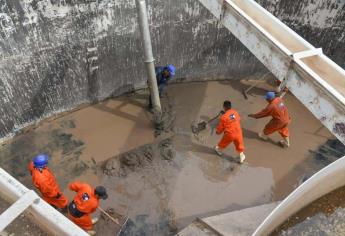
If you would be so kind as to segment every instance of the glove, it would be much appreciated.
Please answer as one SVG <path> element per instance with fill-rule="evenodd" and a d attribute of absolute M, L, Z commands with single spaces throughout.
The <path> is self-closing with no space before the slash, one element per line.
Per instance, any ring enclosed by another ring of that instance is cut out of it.
<path fill-rule="evenodd" d="M 219 113 L 219 115 L 224 115 L 225 113 L 225 111 L 221 110 Z"/>
<path fill-rule="evenodd" d="M 57 199 L 59 199 L 62 195 L 59 193 L 54 197 Z"/>

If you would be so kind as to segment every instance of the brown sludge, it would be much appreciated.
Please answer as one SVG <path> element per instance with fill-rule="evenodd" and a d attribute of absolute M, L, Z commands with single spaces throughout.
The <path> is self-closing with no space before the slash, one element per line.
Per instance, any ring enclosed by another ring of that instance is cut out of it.
<path fill-rule="evenodd" d="M 257 138 L 257 132 L 261 131 L 267 121 L 248 119 L 247 114 L 256 112 L 266 105 L 262 95 L 273 87 L 267 84 L 260 84 L 249 92 L 247 101 L 243 97 L 242 90 L 249 87 L 257 77 L 253 76 L 251 80 L 200 82 L 168 85 L 167 95 L 162 99 L 163 109 L 167 109 L 161 126 L 156 131 L 156 138 L 151 114 L 147 110 L 147 91 L 139 91 L 84 108 L 53 120 L 43 122 L 36 128 L 17 136 L 1 148 L 0 162 L 2 167 L 18 178 L 30 188 L 33 188 L 26 166 L 32 156 L 39 151 L 48 152 L 51 156 L 49 165 L 67 196 L 71 198 L 74 194 L 66 188 L 68 183 L 77 180 L 84 181 L 94 185 L 103 184 L 109 192 L 109 198 L 101 203 L 103 209 L 112 208 L 121 215 L 128 215 L 130 220 L 123 235 L 174 235 L 177 231 L 190 223 L 197 217 L 204 217 L 272 202 L 283 198 L 312 174 L 338 158 L 325 155 L 326 161 L 315 158 L 320 146 L 333 137 L 290 93 L 284 97 L 293 120 L 291 127 L 291 147 L 285 150 L 278 146 L 279 136 L 273 134 L 269 142 L 263 142 Z M 247 159 L 243 165 L 236 164 L 237 154 L 230 145 L 222 158 L 215 155 L 213 147 L 221 138 L 213 132 L 218 120 L 209 123 L 208 127 L 197 135 L 193 134 L 190 127 L 193 122 L 207 121 L 221 111 L 222 102 L 229 98 L 240 114 L 244 134 Z M 106 236 L 115 228 L 113 224 L 101 221 L 99 230 Z M 13 165 L 13 159 L 21 166 Z"/>

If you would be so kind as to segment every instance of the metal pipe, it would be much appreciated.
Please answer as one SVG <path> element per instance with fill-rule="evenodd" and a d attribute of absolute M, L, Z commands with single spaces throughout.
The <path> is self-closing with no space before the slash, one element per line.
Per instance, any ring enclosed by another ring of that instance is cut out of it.
<path fill-rule="evenodd" d="M 144 52 L 144 62 L 146 66 L 147 73 L 151 99 L 152 101 L 154 112 L 156 114 L 161 114 L 162 110 L 161 109 L 161 105 L 160 101 L 158 88 L 155 71 L 154 60 L 150 35 L 149 27 L 148 18 L 145 0 L 136 0 L 136 4 L 137 8 L 139 25 L 142 38 L 143 42 Z"/>

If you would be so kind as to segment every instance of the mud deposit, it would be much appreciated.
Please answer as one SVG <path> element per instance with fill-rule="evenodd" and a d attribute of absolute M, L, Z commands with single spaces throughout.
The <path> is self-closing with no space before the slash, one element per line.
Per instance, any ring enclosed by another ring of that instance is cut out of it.
<path fill-rule="evenodd" d="M 291 147 L 283 150 L 277 143 L 281 137 L 273 135 L 268 143 L 257 139 L 257 132 L 261 131 L 268 119 L 255 120 L 247 118 L 248 114 L 256 112 L 263 108 L 266 104 L 262 98 L 266 91 L 273 88 L 267 83 L 260 84 L 249 93 L 248 100 L 244 99 L 241 91 L 252 84 L 253 80 L 244 80 L 230 82 L 220 81 L 180 84 L 172 84 L 168 86 L 167 94 L 162 100 L 164 113 L 162 126 L 154 128 L 152 115 L 147 109 L 148 93 L 144 90 L 105 101 L 41 123 L 37 126 L 19 135 L 1 147 L 0 165 L 30 188 L 33 188 L 26 167 L 32 156 L 39 152 L 48 152 L 51 157 L 50 165 L 66 195 L 70 198 L 75 195 L 65 187 L 74 180 L 84 181 L 94 185 L 103 184 L 108 190 L 109 199 L 100 202 L 103 209 L 113 209 L 117 214 L 130 217 L 122 235 L 172 235 L 192 222 L 197 217 L 205 217 L 280 200 L 286 196 L 313 173 L 338 158 L 342 151 L 328 139 L 335 139 L 290 93 L 284 98 L 293 120 L 290 127 L 291 137 Z M 237 154 L 230 144 L 222 157 L 215 155 L 213 148 L 221 137 L 215 134 L 216 120 L 208 125 L 205 130 L 196 135 L 191 132 L 191 124 L 213 118 L 222 108 L 222 102 L 229 98 L 241 116 L 247 158 L 243 166 L 237 163 Z M 116 235 L 119 228 L 103 217 L 96 228 L 100 235 Z"/>
<path fill-rule="evenodd" d="M 150 167 L 153 161 L 161 158 L 162 160 L 171 161 L 174 157 L 174 151 L 171 139 L 165 139 L 159 142 L 159 140 L 150 144 L 147 144 L 135 149 L 125 153 L 121 154 L 106 162 L 103 167 L 103 174 L 110 176 L 119 176 L 123 177 L 127 176 L 129 172 L 137 171 L 142 168 Z"/>
<path fill-rule="evenodd" d="M 95 231 L 96 231 L 98 235 L 117 235 L 128 231 L 131 227 L 133 225 L 131 220 L 124 216 L 117 213 L 114 209 L 110 208 L 109 207 L 106 211 L 111 217 L 117 221 L 117 223 L 116 223 L 108 216 L 103 213 L 100 214 L 99 220 L 95 226 Z"/>

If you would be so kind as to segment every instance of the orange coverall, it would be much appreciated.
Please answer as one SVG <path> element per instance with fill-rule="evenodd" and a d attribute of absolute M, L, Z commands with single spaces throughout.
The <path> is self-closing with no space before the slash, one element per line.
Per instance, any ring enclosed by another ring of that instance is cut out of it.
<path fill-rule="evenodd" d="M 218 142 L 218 147 L 221 149 L 225 149 L 230 143 L 234 142 L 236 149 L 236 151 L 240 153 L 244 151 L 244 147 L 242 129 L 240 123 L 240 117 L 237 111 L 233 109 L 230 109 L 227 111 L 221 116 L 220 121 L 217 127 L 216 132 L 218 134 L 224 133 L 223 137 L 219 143 Z"/>
<path fill-rule="evenodd" d="M 60 190 L 59 186 L 58 185 L 54 176 L 48 167 L 46 167 L 42 169 L 35 168 L 33 163 L 32 160 L 29 164 L 28 168 L 32 176 L 32 180 L 35 187 L 39 190 L 41 194 L 43 199 L 48 203 L 53 206 L 61 209 L 66 207 L 68 203 L 68 200 Z"/>
<path fill-rule="evenodd" d="M 276 97 L 271 101 L 265 109 L 253 115 L 254 118 L 261 118 L 271 116 L 273 117 L 265 127 L 263 131 L 265 135 L 268 135 L 278 131 L 281 136 L 285 138 L 289 137 L 289 133 L 288 126 L 291 121 L 287 108 L 280 97 Z"/>
<path fill-rule="evenodd" d="M 71 220 L 80 227 L 85 230 L 92 230 L 93 226 L 92 221 L 90 214 L 94 212 L 98 208 L 99 204 L 99 200 L 95 195 L 94 191 L 96 191 L 90 185 L 76 181 L 76 182 L 71 183 L 69 186 L 70 190 L 77 192 L 76 196 L 74 197 L 73 201 L 70 205 L 74 203 L 76 207 L 79 212 L 83 213 L 84 214 L 80 217 L 75 217 L 71 211 L 71 209 L 69 206 L 69 211 L 68 216 L 70 220 Z"/>

